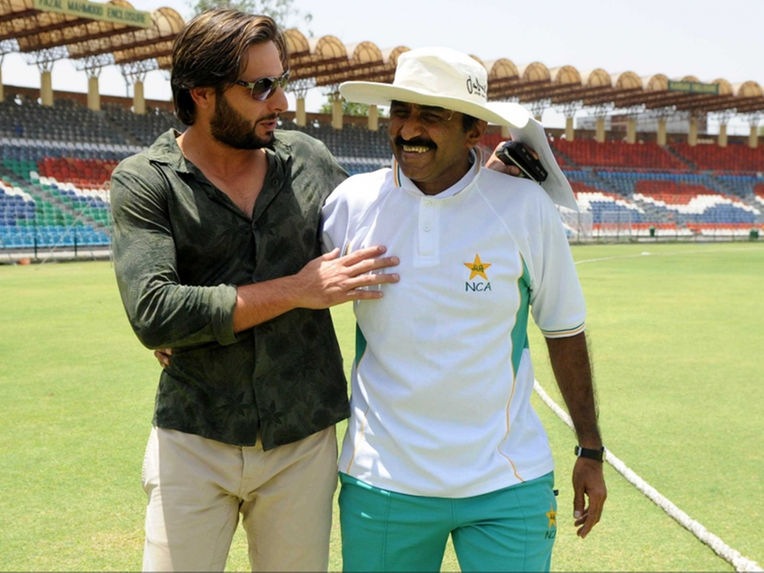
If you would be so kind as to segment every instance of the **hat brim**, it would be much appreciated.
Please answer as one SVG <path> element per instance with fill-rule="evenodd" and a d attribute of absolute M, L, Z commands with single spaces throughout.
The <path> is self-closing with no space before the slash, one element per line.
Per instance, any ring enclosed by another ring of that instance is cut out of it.
<path fill-rule="evenodd" d="M 511 126 L 521 129 L 525 127 L 531 117 L 528 111 L 520 105 L 507 102 L 489 102 L 482 104 L 459 98 L 449 97 L 422 91 L 405 88 L 384 83 L 357 81 L 343 82 L 339 88 L 341 96 L 351 102 L 373 105 L 389 106 L 392 101 L 400 101 L 420 105 L 435 106 L 469 115 L 496 125 Z"/>
<path fill-rule="evenodd" d="M 446 97 L 421 91 L 398 87 L 389 84 L 370 82 L 354 81 L 340 84 L 340 93 L 348 101 L 371 105 L 388 106 L 393 100 L 422 105 L 437 106 L 473 116 L 491 123 L 508 127 L 512 139 L 525 143 L 537 152 L 541 162 L 548 171 L 548 178 L 540 184 L 555 203 L 576 210 L 578 208 L 572 187 L 557 163 L 541 123 L 533 118 L 528 110 L 519 104 L 510 102 L 488 102 L 483 105 L 463 99 Z"/>

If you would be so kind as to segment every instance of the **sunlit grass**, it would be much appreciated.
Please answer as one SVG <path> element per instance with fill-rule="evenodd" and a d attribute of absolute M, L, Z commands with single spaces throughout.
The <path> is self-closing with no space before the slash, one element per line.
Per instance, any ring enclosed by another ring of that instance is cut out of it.
<path fill-rule="evenodd" d="M 764 407 L 758 391 L 764 344 L 762 278 L 764 271 L 764 244 L 629 245 L 573 247 L 589 308 L 588 328 L 597 384 L 603 433 L 608 447 L 662 493 L 744 555 L 762 564 L 764 545 L 757 530 L 762 517 L 764 465 L 760 451 Z M 0 397 L 3 424 L 0 433 L 0 570 L 135 570 L 140 568 L 145 500 L 140 485 L 140 466 L 149 429 L 159 368 L 149 351 L 139 345 L 126 322 L 109 263 L 69 263 L 38 266 L 0 266 Z M 586 541 L 576 538 L 572 522 L 572 495 L 569 482 L 574 437 L 536 397 L 533 402 L 547 427 L 555 454 L 560 516 L 553 566 L 555 570 L 617 570 L 686 571 L 731 570 L 730 566 L 607 467 L 609 496 L 603 521 Z M 348 304 L 333 311 L 348 370 L 353 354 L 353 316 Z M 531 344 L 538 378 L 551 395 L 556 395 L 540 335 L 531 325 Z M 230 570 L 249 569 L 243 535 L 237 534 L 228 564 Z M 330 568 L 341 569 L 336 513 Z M 452 571 L 459 566 L 450 550 L 442 568 Z"/>

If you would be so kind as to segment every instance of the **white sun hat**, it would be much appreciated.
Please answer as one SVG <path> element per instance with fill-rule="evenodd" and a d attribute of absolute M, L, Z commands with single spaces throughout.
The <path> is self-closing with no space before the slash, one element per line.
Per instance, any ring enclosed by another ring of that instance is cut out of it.
<path fill-rule="evenodd" d="M 572 188 L 557 164 L 542 126 L 524 107 L 516 103 L 504 102 L 488 102 L 487 97 L 488 90 L 487 71 L 482 64 L 467 54 L 446 47 L 428 47 L 410 50 L 401 54 L 398 58 L 393 84 L 363 81 L 348 81 L 340 85 L 340 94 L 348 101 L 371 105 L 389 106 L 392 101 L 439 107 L 469 115 L 490 123 L 508 127 L 513 140 L 525 143 L 537 152 L 549 175 L 541 185 L 556 203 L 573 209 L 577 207 Z"/>
<path fill-rule="evenodd" d="M 349 101 L 372 105 L 390 105 L 392 100 L 422 105 L 439 107 L 469 115 L 496 124 L 523 127 L 531 116 L 526 109 L 517 104 L 511 104 L 511 108 L 505 109 L 500 113 L 494 111 L 492 103 L 487 101 L 487 72 L 483 65 L 468 55 L 452 49 L 440 47 L 429 47 L 411 50 L 401 54 L 398 58 L 395 76 L 392 84 L 362 81 L 351 81 L 340 84 L 340 94 Z"/>

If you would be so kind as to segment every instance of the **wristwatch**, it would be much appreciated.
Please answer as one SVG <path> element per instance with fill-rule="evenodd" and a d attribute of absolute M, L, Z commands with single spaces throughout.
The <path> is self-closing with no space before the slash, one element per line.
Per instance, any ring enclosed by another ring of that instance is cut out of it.
<path fill-rule="evenodd" d="M 603 462 L 605 450 L 604 446 L 599 449 L 592 449 L 584 448 L 579 445 L 577 445 L 574 450 L 577 457 L 581 457 L 591 459 L 596 461 Z"/>

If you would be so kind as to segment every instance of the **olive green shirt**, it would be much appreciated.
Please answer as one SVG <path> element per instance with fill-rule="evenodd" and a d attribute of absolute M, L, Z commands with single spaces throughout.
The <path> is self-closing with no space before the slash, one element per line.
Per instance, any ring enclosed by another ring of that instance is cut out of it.
<path fill-rule="evenodd" d="M 265 449 L 296 441 L 348 417 L 347 388 L 339 349 L 328 310 L 295 309 L 237 335 L 232 328 L 237 286 L 295 274 L 309 261 L 320 254 L 320 212 L 325 198 L 347 175 L 322 143 L 298 131 L 277 131 L 273 145 L 267 149 L 268 171 L 250 218 L 181 154 L 173 129 L 161 135 L 149 149 L 123 160 L 112 173 L 111 202 L 114 222 L 113 247 L 117 283 L 130 323 L 141 342 L 149 348 L 173 348 L 172 364 L 160 373 L 153 424 L 237 445 L 254 445 L 259 432 Z"/>

